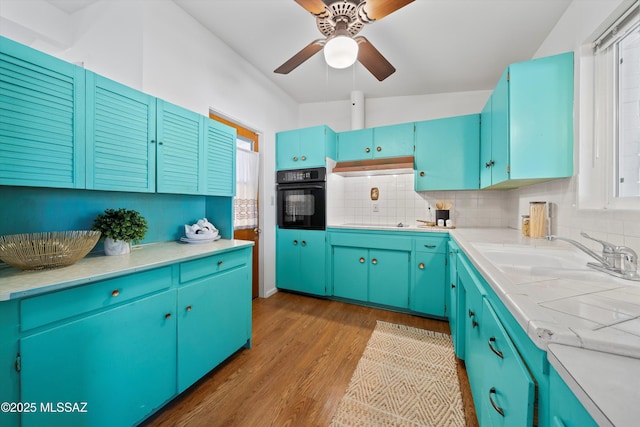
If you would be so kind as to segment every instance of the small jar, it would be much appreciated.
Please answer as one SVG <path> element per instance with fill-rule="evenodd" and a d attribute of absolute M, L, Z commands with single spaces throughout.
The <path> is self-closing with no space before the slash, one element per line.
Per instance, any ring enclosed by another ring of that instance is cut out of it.
<path fill-rule="evenodd" d="M 522 215 L 521 229 L 523 237 L 524 236 L 529 237 L 530 233 L 530 215 Z"/>

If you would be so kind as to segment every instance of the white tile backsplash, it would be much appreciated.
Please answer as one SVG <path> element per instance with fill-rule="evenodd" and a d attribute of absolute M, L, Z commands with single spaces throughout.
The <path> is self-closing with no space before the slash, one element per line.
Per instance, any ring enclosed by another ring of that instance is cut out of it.
<path fill-rule="evenodd" d="M 347 223 L 396 225 L 400 222 L 410 225 L 419 225 L 416 220 L 429 220 L 429 206 L 431 206 L 431 217 L 435 219 L 436 201 L 449 201 L 452 205 L 450 216 L 454 225 L 463 227 L 507 227 L 509 223 L 509 197 L 506 191 L 440 191 L 418 192 L 414 191 L 414 177 L 410 174 L 355 177 L 346 177 L 330 174 L 328 181 L 328 208 L 329 224 L 343 224 Z M 372 186 L 379 188 L 379 199 L 372 202 L 370 195 Z M 374 204 L 377 204 L 378 212 L 374 212 Z"/>

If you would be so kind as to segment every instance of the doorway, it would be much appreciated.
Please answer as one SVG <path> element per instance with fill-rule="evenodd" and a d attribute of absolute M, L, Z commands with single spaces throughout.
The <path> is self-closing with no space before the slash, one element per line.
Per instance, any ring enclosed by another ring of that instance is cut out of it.
<path fill-rule="evenodd" d="M 252 298 L 256 299 L 259 295 L 259 238 L 261 231 L 259 227 L 259 210 L 257 181 L 253 183 L 246 182 L 248 178 L 245 173 L 240 173 L 236 172 L 236 197 L 234 197 L 234 239 L 253 241 L 252 274 Z M 257 153 L 259 153 L 259 135 L 251 130 L 210 112 L 209 117 L 214 120 L 235 128 L 237 132 L 237 150 L 245 150 L 237 152 L 237 159 L 243 163 L 237 165 L 237 169 L 251 167 L 253 163 L 257 163 Z M 247 151 L 254 155 L 245 155 Z M 254 162 L 249 165 L 245 162 Z M 259 176 L 259 172 L 255 171 L 256 175 Z M 240 197 L 238 193 L 243 193 Z"/>

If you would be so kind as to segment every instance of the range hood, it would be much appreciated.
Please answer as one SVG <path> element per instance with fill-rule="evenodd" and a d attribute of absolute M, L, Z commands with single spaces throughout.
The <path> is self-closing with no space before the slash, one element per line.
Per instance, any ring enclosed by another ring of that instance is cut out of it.
<path fill-rule="evenodd" d="M 335 174 L 343 176 L 360 176 L 383 175 L 414 174 L 414 156 L 405 156 L 403 157 L 385 158 L 349 161 L 337 162 L 332 171 Z"/>

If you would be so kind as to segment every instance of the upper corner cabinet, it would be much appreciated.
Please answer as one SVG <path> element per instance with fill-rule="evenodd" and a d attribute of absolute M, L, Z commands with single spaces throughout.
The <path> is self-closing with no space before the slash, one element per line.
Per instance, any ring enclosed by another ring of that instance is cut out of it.
<path fill-rule="evenodd" d="M 573 131 L 574 67 L 573 51 L 562 54 L 511 64 L 503 74 L 481 114 L 480 188 L 510 189 L 573 175 Z"/>
<path fill-rule="evenodd" d="M 0 36 L 0 127 L 0 185 L 41 186 L 64 188 L 85 188 L 84 118 L 85 82 L 85 73 L 84 69 Z"/>
<path fill-rule="evenodd" d="M 326 126 L 317 126 L 312 127 L 280 132 L 276 134 L 276 170 L 284 170 L 297 169 L 326 166 L 326 157 L 335 159 L 336 134 L 333 130 Z"/>

